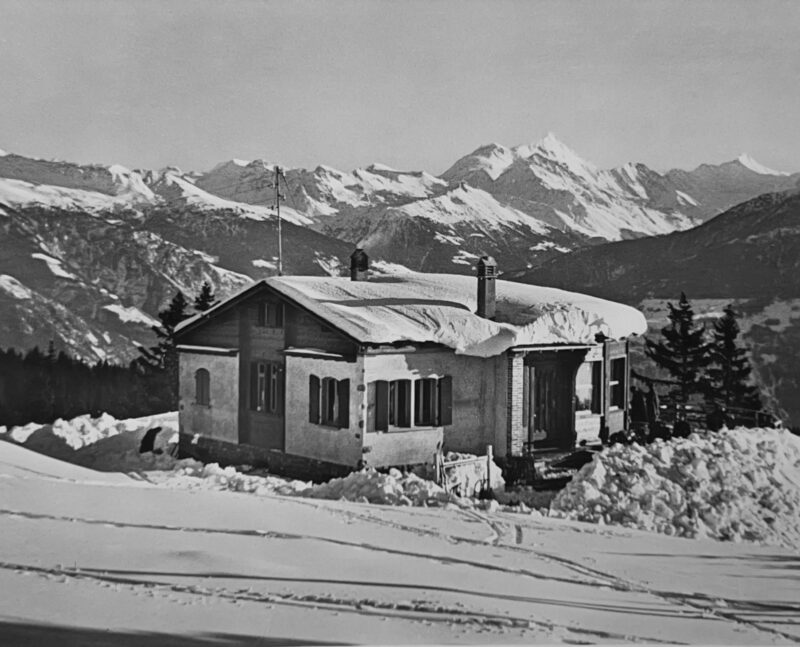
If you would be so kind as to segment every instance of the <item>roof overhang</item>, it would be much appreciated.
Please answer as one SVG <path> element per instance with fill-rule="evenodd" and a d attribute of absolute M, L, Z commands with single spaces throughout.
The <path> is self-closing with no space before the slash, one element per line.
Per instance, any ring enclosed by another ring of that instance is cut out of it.
<path fill-rule="evenodd" d="M 179 352 L 185 353 L 213 355 L 230 356 L 235 356 L 239 353 L 239 348 L 229 348 L 206 346 L 184 345 L 177 345 L 176 347 Z"/>

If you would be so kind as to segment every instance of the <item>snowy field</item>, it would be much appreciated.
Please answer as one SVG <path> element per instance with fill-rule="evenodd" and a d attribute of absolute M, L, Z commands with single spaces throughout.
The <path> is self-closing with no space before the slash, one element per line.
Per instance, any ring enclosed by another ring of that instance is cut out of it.
<path fill-rule="evenodd" d="M 176 426 L 174 413 L 137 421 L 89 420 L 1 430 L 0 469 L 0 645 L 220 645 L 368 643 L 474 643 L 635 642 L 777 644 L 800 641 L 800 557 L 786 515 L 797 514 L 792 494 L 763 504 L 773 506 L 783 534 L 776 542 L 708 517 L 705 533 L 741 531 L 729 541 L 668 536 L 657 515 L 634 514 L 633 503 L 646 506 L 638 488 L 664 491 L 653 500 L 671 501 L 673 483 L 687 484 L 661 467 L 671 461 L 679 473 L 696 458 L 691 447 L 675 447 L 670 458 L 658 446 L 639 458 L 631 483 L 622 483 L 615 467 L 632 448 L 619 448 L 583 470 L 573 487 L 552 504 L 560 516 L 590 519 L 591 523 L 453 498 L 420 478 L 362 475 L 324 487 L 174 461 L 168 451 Z M 798 488 L 796 455 L 786 453 L 782 435 L 752 444 L 762 461 L 778 461 L 774 488 Z M 740 500 L 746 487 L 759 489 L 761 470 L 743 461 L 734 482 Z M 155 454 L 138 455 L 138 444 L 146 428 L 161 426 Z M 705 465 L 709 483 L 720 483 L 725 445 L 719 441 L 720 458 Z M 635 528 L 632 519 L 651 519 L 654 533 Z M 733 457 L 751 453 L 731 439 L 728 450 Z M 362 502 L 318 499 L 344 495 Z M 722 496 L 717 485 L 709 485 L 710 496 Z M 689 518 L 704 517 L 702 504 Z M 620 506 L 610 506 L 615 487 Z"/>

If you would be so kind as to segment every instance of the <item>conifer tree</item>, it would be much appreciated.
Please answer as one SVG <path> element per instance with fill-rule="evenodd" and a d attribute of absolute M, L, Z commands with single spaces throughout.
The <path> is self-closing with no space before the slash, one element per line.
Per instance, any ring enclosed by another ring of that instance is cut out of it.
<path fill-rule="evenodd" d="M 665 381 L 671 385 L 668 395 L 680 404 L 687 404 L 692 396 L 705 393 L 702 378 L 709 363 L 709 347 L 705 340 L 705 329 L 695 324 L 693 311 L 686 295 L 682 292 L 678 306 L 668 303 L 670 323 L 661 330 L 662 340 L 645 339 L 645 354 L 661 368 L 667 371 L 671 378 Z"/>
<path fill-rule="evenodd" d="M 729 304 L 724 310 L 724 315 L 715 321 L 709 348 L 711 364 L 707 371 L 704 382 L 707 397 L 719 406 L 757 410 L 761 409 L 762 405 L 757 387 L 749 383 L 752 369 L 745 350 L 736 345 L 740 330 L 734 308 Z"/>
<path fill-rule="evenodd" d="M 148 349 L 140 347 L 141 356 L 139 360 L 145 370 L 145 374 L 151 378 L 151 383 L 156 391 L 162 390 L 168 394 L 169 406 L 177 406 L 178 396 L 178 354 L 174 337 L 175 329 L 179 323 L 190 315 L 186 312 L 188 304 L 182 292 L 178 291 L 166 309 L 160 311 L 158 315 L 161 322 L 161 326 L 153 326 L 152 328 L 159 340 L 157 344 Z"/>
<path fill-rule="evenodd" d="M 203 312 L 207 310 L 217 303 L 216 298 L 209 283 L 204 281 L 200 290 L 194 300 L 194 309 L 199 312 Z"/>

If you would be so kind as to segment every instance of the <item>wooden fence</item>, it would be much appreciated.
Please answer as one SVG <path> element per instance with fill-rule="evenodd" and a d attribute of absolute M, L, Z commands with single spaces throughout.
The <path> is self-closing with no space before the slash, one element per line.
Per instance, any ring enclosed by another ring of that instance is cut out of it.
<path fill-rule="evenodd" d="M 493 466 L 493 445 L 486 445 L 486 456 L 477 456 L 469 458 L 464 458 L 448 461 L 444 460 L 444 456 L 441 452 L 437 452 L 434 456 L 434 478 L 435 482 L 443 487 L 447 493 L 449 490 L 450 485 L 447 478 L 447 469 L 465 465 L 477 465 L 485 462 L 486 466 L 486 478 L 482 480 L 479 487 L 473 488 L 477 490 L 487 490 L 491 488 L 491 470 Z M 473 492 L 461 492 L 460 495 L 467 496 L 477 496 L 481 491 Z"/>

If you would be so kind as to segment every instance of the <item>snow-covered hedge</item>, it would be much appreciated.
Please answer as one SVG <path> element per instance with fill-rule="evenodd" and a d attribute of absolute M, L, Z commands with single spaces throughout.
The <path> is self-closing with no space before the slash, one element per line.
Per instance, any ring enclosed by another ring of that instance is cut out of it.
<path fill-rule="evenodd" d="M 718 432 L 695 433 L 688 438 L 644 445 L 616 445 L 598 454 L 592 463 L 586 465 L 551 504 L 550 516 L 638 528 L 672 535 L 736 541 L 744 540 L 779 544 L 794 548 L 800 545 L 800 438 L 785 430 L 737 428 Z"/>

